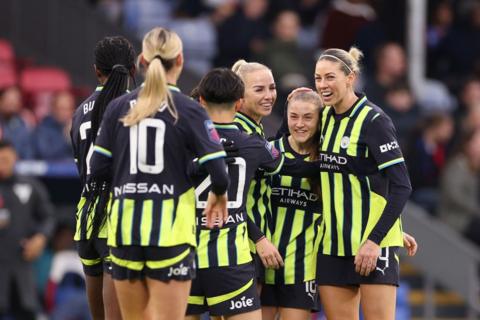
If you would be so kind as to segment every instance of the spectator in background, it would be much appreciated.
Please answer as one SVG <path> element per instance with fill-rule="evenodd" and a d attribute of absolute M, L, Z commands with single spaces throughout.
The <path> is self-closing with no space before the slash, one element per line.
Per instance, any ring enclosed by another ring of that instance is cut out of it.
<path fill-rule="evenodd" d="M 273 38 L 267 41 L 264 48 L 258 55 L 258 61 L 270 67 L 277 82 L 277 89 L 279 101 L 286 101 L 286 98 L 291 91 L 296 88 L 309 85 L 308 79 L 312 77 L 307 73 L 308 67 L 313 68 L 313 61 L 308 65 L 309 57 L 298 47 L 297 39 L 300 29 L 300 20 L 298 14 L 293 11 L 283 11 L 278 14 L 273 26 Z M 277 111 L 283 112 L 283 108 L 277 108 Z"/>
<path fill-rule="evenodd" d="M 469 112 L 472 107 L 480 103 L 480 78 L 468 78 L 465 82 L 459 95 L 459 107 L 457 110 L 456 116 L 457 120 L 462 115 Z"/>
<path fill-rule="evenodd" d="M 34 132 L 32 139 L 34 148 L 35 158 L 49 161 L 69 159 L 72 158 L 72 151 L 69 133 L 71 125 L 71 121 L 75 107 L 75 100 L 71 92 L 59 92 L 54 99 L 50 114 L 43 119 Z"/>
<path fill-rule="evenodd" d="M 406 150 L 406 146 L 407 140 L 419 116 L 419 110 L 414 97 L 409 87 L 406 83 L 401 82 L 388 88 L 385 97 L 386 103 L 383 109 L 391 118 L 397 130 L 398 138 L 403 150 Z"/>
<path fill-rule="evenodd" d="M 11 141 L 20 159 L 28 159 L 33 156 L 30 138 L 30 131 L 26 123 L 21 117 L 22 105 L 22 96 L 20 90 L 16 87 L 9 87 L 0 93 L 0 139 L 3 139 Z"/>
<path fill-rule="evenodd" d="M 475 243 L 480 247 L 480 184 L 480 130 L 476 129 L 469 132 L 464 136 L 456 154 L 449 162 L 445 169 L 444 173 L 441 180 L 441 193 L 439 209 L 439 216 L 443 221 Z"/>
<path fill-rule="evenodd" d="M 215 59 L 215 66 L 226 67 L 232 66 L 236 60 L 243 59 L 250 60 L 254 54 L 260 51 L 269 35 L 269 27 L 265 17 L 269 2 L 268 0 L 246 0 L 242 2 L 238 11 L 218 24 L 217 28 L 218 38 L 218 48 L 217 55 Z"/>
<path fill-rule="evenodd" d="M 334 0 L 331 9 L 327 14 L 326 21 L 319 45 L 320 48 L 338 48 L 348 50 L 354 43 L 358 30 L 376 18 L 375 10 L 370 5 L 368 0 Z"/>
<path fill-rule="evenodd" d="M 364 90 L 369 93 L 369 98 L 376 102 L 382 106 L 386 104 L 385 99 L 386 92 L 388 88 L 400 82 L 406 82 L 407 61 L 404 49 L 397 43 L 391 42 L 387 42 L 377 49 L 376 62 L 376 67 L 375 72 L 371 79 L 367 81 Z"/>
<path fill-rule="evenodd" d="M 423 207 L 434 215 L 439 198 L 438 191 L 440 175 L 445 165 L 447 154 L 447 146 L 453 136 L 454 124 L 452 119 L 448 114 L 436 113 L 428 116 L 418 123 L 418 127 L 412 135 L 407 151 L 406 156 L 407 165 L 409 169 L 413 190 L 411 199 Z"/>
<path fill-rule="evenodd" d="M 53 227 L 53 210 L 45 189 L 40 183 L 32 179 L 17 176 L 14 172 L 14 168 L 16 160 L 16 153 L 12 144 L 0 140 L 0 242 L 2 246 L 0 253 L 0 320 L 9 315 L 14 319 L 33 320 L 38 306 L 32 263 L 42 252 Z"/>

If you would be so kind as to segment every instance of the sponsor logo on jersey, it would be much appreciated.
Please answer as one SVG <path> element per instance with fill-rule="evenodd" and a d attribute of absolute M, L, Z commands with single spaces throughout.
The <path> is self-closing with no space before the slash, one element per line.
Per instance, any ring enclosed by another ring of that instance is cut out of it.
<path fill-rule="evenodd" d="M 123 194 L 145 194 L 150 193 L 163 194 L 174 195 L 174 185 L 165 185 L 167 184 L 160 185 L 156 183 L 152 183 L 150 184 L 146 182 L 141 182 L 139 183 L 127 183 L 123 185 L 114 187 L 114 196 L 118 197 Z"/>
<path fill-rule="evenodd" d="M 206 127 L 207 134 L 210 140 L 213 142 L 220 144 L 220 137 L 212 121 L 210 120 L 205 120 L 204 123 L 205 129 Z"/>
<path fill-rule="evenodd" d="M 254 298 L 247 298 L 244 296 L 243 296 L 238 300 L 231 300 L 230 303 L 231 304 L 229 309 L 231 310 L 240 309 L 253 306 L 253 304 Z"/>
<path fill-rule="evenodd" d="M 394 150 L 399 148 L 399 146 L 398 142 L 394 140 L 388 143 L 381 145 L 380 144 L 380 149 L 381 153 L 384 153 L 389 151 Z"/>
<path fill-rule="evenodd" d="M 275 147 L 276 146 L 272 145 L 274 144 L 267 141 L 265 144 L 266 149 L 268 150 L 271 155 L 273 159 L 277 159 L 279 157 L 280 153 Z"/>
<path fill-rule="evenodd" d="M 223 227 L 229 224 L 239 224 L 243 222 L 245 222 L 245 215 L 243 212 L 239 212 L 241 213 L 229 214 L 227 220 L 223 223 Z M 207 224 L 207 217 L 202 215 L 201 217 L 196 216 L 196 221 L 197 225 L 206 226 Z M 219 225 L 219 221 L 218 219 L 214 222 L 214 226 L 215 226 Z"/>
<path fill-rule="evenodd" d="M 286 187 L 273 187 L 271 191 L 271 196 L 279 196 L 278 202 L 285 205 L 293 205 L 305 208 L 310 205 L 315 205 L 316 201 L 318 201 L 319 197 L 318 195 L 309 191 L 303 190 L 293 189 Z"/>
<path fill-rule="evenodd" d="M 169 272 L 167 276 L 169 277 L 176 276 L 187 276 L 189 272 L 190 268 L 189 266 L 185 266 L 182 262 L 179 266 L 173 267 L 175 266 L 170 267 Z"/>

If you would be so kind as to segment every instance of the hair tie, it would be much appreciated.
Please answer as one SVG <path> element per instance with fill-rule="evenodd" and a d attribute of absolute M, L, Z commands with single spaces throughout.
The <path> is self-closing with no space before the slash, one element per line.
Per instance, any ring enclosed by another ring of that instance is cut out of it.
<path fill-rule="evenodd" d="M 339 61 L 346 66 L 346 68 L 351 72 L 349 73 L 353 73 L 352 69 L 340 58 L 336 56 L 327 54 L 322 54 L 319 58 L 319 60 L 323 58 L 324 57 L 329 57 Z"/>
<path fill-rule="evenodd" d="M 122 64 L 116 64 L 112 67 L 112 71 L 116 70 L 117 69 L 119 70 L 117 71 L 124 74 L 128 74 L 129 73 L 127 68 Z"/>
<path fill-rule="evenodd" d="M 163 61 L 163 60 L 161 56 L 159 55 L 155 55 L 152 60 L 155 59 L 159 59 L 162 63 Z"/>

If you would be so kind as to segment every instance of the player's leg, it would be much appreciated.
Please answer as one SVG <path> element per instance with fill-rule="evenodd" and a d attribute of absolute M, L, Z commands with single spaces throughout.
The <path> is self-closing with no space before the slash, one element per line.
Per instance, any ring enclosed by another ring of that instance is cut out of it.
<path fill-rule="evenodd" d="M 360 285 L 361 299 L 361 306 L 365 320 L 395 320 L 396 292 L 396 286 L 390 285 L 383 285 L 374 284 L 370 285 Z"/>
<path fill-rule="evenodd" d="M 103 276 L 104 268 L 101 254 L 96 249 L 96 243 L 92 240 L 82 240 L 80 241 L 76 241 L 76 246 L 78 254 L 82 263 L 83 269 L 85 276 L 86 290 L 89 307 L 92 318 L 95 320 L 105 319 L 104 305 L 103 300 Z"/>
<path fill-rule="evenodd" d="M 188 301 L 185 320 L 200 320 L 202 314 L 208 311 L 206 304 L 206 300 L 205 295 L 203 288 L 203 274 L 205 269 L 196 269 L 196 277 L 192 281 Z"/>
<path fill-rule="evenodd" d="M 377 261 L 376 270 L 367 277 L 365 277 L 360 286 L 361 300 L 361 307 L 366 320 L 374 320 L 378 319 L 387 320 L 393 320 L 395 317 L 396 293 L 399 280 L 399 262 L 397 254 L 398 247 L 382 248 L 382 252 Z"/>
<path fill-rule="evenodd" d="M 259 309 L 252 311 L 243 313 L 241 314 L 232 315 L 223 317 L 227 320 L 264 320 L 266 319 L 262 318 L 262 313 L 261 309 Z"/>
<path fill-rule="evenodd" d="M 195 264 L 194 260 L 195 252 L 191 246 L 185 244 L 171 247 L 145 247 L 146 266 L 145 273 L 148 290 L 148 300 L 145 317 L 146 319 L 165 320 L 180 320 L 185 318 L 188 300 L 191 287 L 191 281 L 195 276 Z"/>
<path fill-rule="evenodd" d="M 105 320 L 114 320 L 121 319 L 121 315 L 120 308 L 115 289 L 113 280 L 111 275 L 107 273 L 104 273 L 103 280 L 103 297 L 105 313 Z"/>
<path fill-rule="evenodd" d="M 123 319 L 143 319 L 145 315 L 145 311 L 148 300 L 148 292 L 143 272 L 145 265 L 143 247 L 133 246 L 123 246 L 119 247 L 111 247 L 112 276 L 117 299 L 120 307 L 121 315 Z"/>
<path fill-rule="evenodd" d="M 279 310 L 280 316 L 280 320 L 307 320 L 311 319 L 311 311 L 309 310 L 293 308 L 280 308 Z"/>
<path fill-rule="evenodd" d="M 280 310 L 276 307 L 268 306 L 262 306 L 261 310 L 262 314 L 262 320 L 275 320 L 276 318 L 276 316 L 279 311 Z"/>
<path fill-rule="evenodd" d="M 172 280 L 167 283 L 155 279 L 147 278 L 147 283 L 149 295 L 148 303 L 146 307 L 146 319 L 153 320 L 181 320 L 185 318 L 187 303 L 191 285 L 191 281 L 180 281 Z"/>
<path fill-rule="evenodd" d="M 333 286 L 321 285 L 319 288 L 320 297 L 323 309 L 328 320 L 359 320 L 359 313 L 360 295 L 359 288 L 352 286 Z"/>

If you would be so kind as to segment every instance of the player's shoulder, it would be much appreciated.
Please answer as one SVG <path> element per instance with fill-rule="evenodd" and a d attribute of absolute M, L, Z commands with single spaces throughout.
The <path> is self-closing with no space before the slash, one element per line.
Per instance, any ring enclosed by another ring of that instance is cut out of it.
<path fill-rule="evenodd" d="M 176 91 L 171 91 L 171 96 L 172 94 L 173 101 L 179 113 L 206 113 L 204 109 L 198 102 L 186 95 L 180 92 Z"/>
<path fill-rule="evenodd" d="M 138 95 L 140 88 L 136 88 L 130 92 L 128 92 L 114 99 L 108 104 L 104 117 L 108 114 L 110 114 L 110 116 L 114 116 L 119 114 L 123 114 L 127 112 L 136 101 L 138 97 Z"/>
<path fill-rule="evenodd" d="M 93 109 L 95 101 L 98 97 L 100 93 L 100 91 L 96 90 L 94 92 L 78 105 L 74 113 L 73 118 L 73 122 L 78 121 L 83 121 L 83 120 Z"/>

